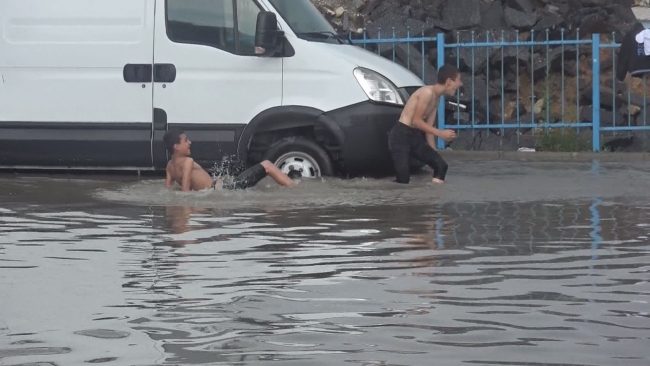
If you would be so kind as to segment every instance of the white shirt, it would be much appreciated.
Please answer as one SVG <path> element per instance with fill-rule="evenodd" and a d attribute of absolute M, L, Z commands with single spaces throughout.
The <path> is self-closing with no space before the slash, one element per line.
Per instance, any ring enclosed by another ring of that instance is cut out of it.
<path fill-rule="evenodd" d="M 644 53 L 646 56 L 650 55 L 650 29 L 644 29 L 644 30 L 640 32 L 636 35 L 635 40 L 639 43 L 643 43 L 644 45 Z"/>

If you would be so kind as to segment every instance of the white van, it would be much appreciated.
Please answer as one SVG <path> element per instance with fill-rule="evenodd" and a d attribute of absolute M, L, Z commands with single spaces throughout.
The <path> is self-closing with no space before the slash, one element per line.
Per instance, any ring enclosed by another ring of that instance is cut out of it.
<path fill-rule="evenodd" d="M 305 177 L 381 172 L 393 167 L 387 147 L 387 133 L 398 119 L 407 96 L 423 84 L 420 78 L 396 63 L 337 38 L 333 28 L 309 0 L 1 0 L 0 5 L 0 140 L 0 168 L 130 169 L 143 170 L 164 169 L 168 157 L 161 138 L 169 128 L 182 128 L 192 142 L 192 157 L 209 169 L 226 157 L 250 164 L 267 157 L 288 173 L 291 169 Z"/>

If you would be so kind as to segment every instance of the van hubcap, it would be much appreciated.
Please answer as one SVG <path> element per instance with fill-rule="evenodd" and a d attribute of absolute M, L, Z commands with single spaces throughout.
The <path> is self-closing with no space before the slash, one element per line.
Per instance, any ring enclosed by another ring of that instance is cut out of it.
<path fill-rule="evenodd" d="M 304 153 L 298 152 L 290 152 L 283 155 L 275 161 L 275 165 L 284 173 L 293 179 L 298 178 L 315 178 L 320 177 L 320 169 L 318 163 L 310 156 Z"/>

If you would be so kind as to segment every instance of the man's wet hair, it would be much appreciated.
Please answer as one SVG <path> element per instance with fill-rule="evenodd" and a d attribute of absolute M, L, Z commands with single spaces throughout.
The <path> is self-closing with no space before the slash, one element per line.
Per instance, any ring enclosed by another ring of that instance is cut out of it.
<path fill-rule="evenodd" d="M 178 129 L 169 129 L 165 134 L 163 138 L 164 145 L 171 155 L 174 151 L 174 145 L 178 143 L 180 143 L 181 136 L 185 133 L 185 131 Z"/>
<path fill-rule="evenodd" d="M 437 75 L 438 82 L 437 80 L 438 84 L 444 85 L 446 83 L 447 79 L 450 79 L 455 80 L 456 78 L 460 73 L 457 67 L 451 65 L 445 64 L 447 65 L 443 65 L 438 71 L 438 77 Z"/>

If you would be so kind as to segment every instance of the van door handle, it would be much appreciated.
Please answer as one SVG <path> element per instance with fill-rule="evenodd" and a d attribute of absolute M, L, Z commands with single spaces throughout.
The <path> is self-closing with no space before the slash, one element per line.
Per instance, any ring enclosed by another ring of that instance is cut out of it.
<path fill-rule="evenodd" d="M 173 83 L 176 77 L 176 70 L 175 65 L 171 64 L 164 64 L 154 64 L 154 82 Z"/>
<path fill-rule="evenodd" d="M 150 83 L 152 80 L 152 64 L 126 64 L 123 69 L 123 74 L 124 80 L 128 83 Z"/>

